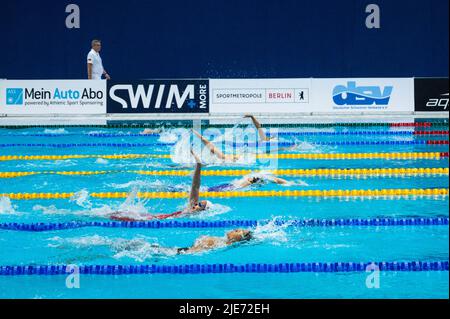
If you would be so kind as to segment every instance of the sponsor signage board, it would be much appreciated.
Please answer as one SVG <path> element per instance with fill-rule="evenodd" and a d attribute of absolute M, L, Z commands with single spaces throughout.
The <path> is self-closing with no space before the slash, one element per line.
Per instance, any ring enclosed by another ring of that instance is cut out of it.
<path fill-rule="evenodd" d="M 415 111 L 422 112 L 449 112 L 449 78 L 414 78 Z"/>
<path fill-rule="evenodd" d="M 129 82 L 123 81 L 108 81 L 107 89 L 108 93 L 107 110 L 108 113 L 209 113 L 209 80 L 142 80 Z"/>
<path fill-rule="evenodd" d="M 331 112 L 335 113 L 356 112 L 374 113 L 379 112 L 414 112 L 414 83 L 413 78 L 331 78 L 329 79 L 312 79 L 312 86 L 313 93 L 312 98 L 313 112 Z"/>
<path fill-rule="evenodd" d="M 288 113 L 292 112 L 297 113 L 310 112 L 310 101 L 311 79 L 210 79 L 210 91 L 211 101 L 210 110 L 212 114 L 223 113 Z"/>
<path fill-rule="evenodd" d="M 15 115 L 54 114 L 104 114 L 106 111 L 106 81 L 100 80 L 6 80 L 0 82 L 0 114 Z"/>

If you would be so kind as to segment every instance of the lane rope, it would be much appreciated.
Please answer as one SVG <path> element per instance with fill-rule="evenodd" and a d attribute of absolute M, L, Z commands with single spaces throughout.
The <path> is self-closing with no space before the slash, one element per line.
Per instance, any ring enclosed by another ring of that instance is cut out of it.
<path fill-rule="evenodd" d="M 202 170 L 202 176 L 244 176 L 249 174 L 262 172 L 282 176 L 309 176 L 313 177 L 354 176 L 380 177 L 401 176 L 414 176 L 418 175 L 423 176 L 449 175 L 449 168 L 358 168 L 356 169 L 288 169 L 266 170 L 231 169 L 229 170 Z M 105 170 L 101 171 L 22 171 L 0 172 L 0 178 L 13 178 L 34 175 L 52 175 L 79 176 L 101 175 L 110 174 L 127 173 L 143 175 L 162 176 L 188 176 L 192 175 L 192 170 Z"/>
<path fill-rule="evenodd" d="M 150 123 L 117 123 L 109 122 L 103 125 L 101 124 L 55 124 L 41 125 L 37 124 L 17 125 L 0 125 L 0 128 L 12 129 L 31 128 L 54 128 L 75 127 L 98 128 L 159 128 L 163 127 L 172 128 L 192 127 L 192 121 L 165 121 Z M 444 126 L 448 127 L 448 120 L 444 120 L 417 122 L 396 122 L 392 123 L 384 122 L 347 122 L 325 123 L 294 123 L 290 124 L 278 123 L 262 123 L 262 127 L 314 127 L 366 127 L 423 127 Z M 202 120 L 202 124 L 211 127 L 222 128 L 233 127 L 233 124 L 211 124 L 209 120 Z"/>
<path fill-rule="evenodd" d="M 449 271 L 449 261 L 432 261 L 398 261 L 388 262 L 384 261 L 378 262 L 320 262 L 286 263 L 256 263 L 238 264 L 226 263 L 204 264 L 159 265 L 155 264 L 145 265 L 82 265 L 78 267 L 79 274 L 104 275 L 159 274 L 194 274 L 217 273 L 287 273 L 310 272 L 318 273 L 355 272 L 364 272 L 372 270 L 376 267 L 381 271 L 401 271 L 405 272 L 416 271 Z M 66 275 L 73 272 L 73 268 L 63 264 L 58 265 L 22 265 L 0 266 L 0 275 L 5 276 L 28 275 Z"/>
<path fill-rule="evenodd" d="M 289 132 L 279 132 L 272 135 L 285 136 L 329 136 L 352 135 L 361 136 L 370 135 L 419 135 L 449 135 L 449 130 L 432 130 L 430 131 L 356 131 L 334 132 L 316 132 L 312 131 L 296 132 L 295 131 Z M 32 133 L 28 134 L 2 134 L 0 136 L 11 137 L 54 137 L 77 136 L 85 136 L 103 138 L 126 137 L 156 137 L 162 135 L 159 133 L 142 134 L 140 133 Z"/>
<path fill-rule="evenodd" d="M 100 221 L 78 221 L 59 223 L 18 223 L 14 222 L 6 223 L 0 223 L 0 229 L 6 230 L 36 232 L 60 230 L 73 229 L 88 227 L 119 228 L 154 228 L 158 229 L 163 228 L 217 228 L 240 227 L 255 227 L 259 225 L 265 225 L 273 221 L 272 220 L 234 220 L 212 221 L 201 220 L 202 221 L 136 221 L 132 222 L 110 221 L 106 222 Z M 359 227 L 382 226 L 386 227 L 395 226 L 449 226 L 449 218 L 440 217 L 436 218 L 429 217 L 401 218 L 386 217 L 384 218 L 371 218 L 363 219 L 359 218 L 341 219 L 312 219 L 290 220 L 274 220 L 274 224 L 278 226 L 287 225 L 291 227 Z"/>
<path fill-rule="evenodd" d="M 37 143 L 14 143 L 0 144 L 0 148 L 17 147 L 30 147 L 53 148 L 68 148 L 75 147 L 79 148 L 92 147 L 112 147 L 125 148 L 136 147 L 173 146 L 177 143 L 162 143 L 156 142 L 158 143 L 55 143 L 51 144 Z M 307 142 L 313 145 L 344 146 L 360 146 L 369 145 L 373 146 L 384 145 L 449 145 L 449 141 L 445 140 L 416 140 L 414 141 L 338 141 L 316 142 Z M 278 142 L 238 143 L 225 143 L 236 147 L 267 146 L 284 147 L 295 146 L 296 142 L 286 142 L 276 141 Z"/>
<path fill-rule="evenodd" d="M 425 188 L 423 189 L 358 189 L 306 190 L 293 190 L 277 191 L 273 190 L 263 191 L 234 191 L 212 192 L 200 192 L 200 196 L 204 198 L 223 198 L 246 197 L 369 197 L 389 197 L 400 198 L 403 196 L 448 196 L 448 188 Z M 60 193 L 0 193 L 0 197 L 7 197 L 11 199 L 23 200 L 40 199 L 64 199 L 71 198 L 76 192 L 68 192 Z M 189 192 L 138 192 L 137 195 L 140 198 L 160 199 L 179 198 L 188 198 Z M 126 192 L 93 192 L 88 195 L 93 198 L 127 198 L 130 194 Z"/>
<path fill-rule="evenodd" d="M 264 159 L 302 159 L 315 160 L 358 159 L 390 159 L 394 160 L 401 159 L 434 159 L 449 158 L 449 152 L 391 152 L 389 153 L 307 153 L 257 154 L 253 154 L 255 158 Z M 0 155 L 0 161 L 21 160 L 55 160 L 78 159 L 94 158 L 113 159 L 131 159 L 150 158 L 169 159 L 172 157 L 168 154 L 83 154 L 74 154 L 70 155 Z"/>

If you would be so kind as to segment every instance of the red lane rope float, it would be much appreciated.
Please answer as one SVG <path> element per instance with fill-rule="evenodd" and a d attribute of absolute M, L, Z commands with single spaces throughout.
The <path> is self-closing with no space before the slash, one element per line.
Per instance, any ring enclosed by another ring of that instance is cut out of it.
<path fill-rule="evenodd" d="M 431 145 L 449 145 L 449 141 L 441 140 L 428 140 L 427 139 L 426 144 Z"/>
<path fill-rule="evenodd" d="M 400 123 L 390 123 L 390 126 L 393 127 L 432 127 L 434 123 L 430 122 L 402 122 Z"/>

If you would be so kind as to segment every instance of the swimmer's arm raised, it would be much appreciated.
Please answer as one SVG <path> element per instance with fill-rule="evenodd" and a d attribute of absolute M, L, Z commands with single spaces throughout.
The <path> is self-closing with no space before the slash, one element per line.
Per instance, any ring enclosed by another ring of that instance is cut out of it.
<path fill-rule="evenodd" d="M 203 143 L 204 143 L 206 147 L 208 147 L 211 153 L 216 155 L 218 158 L 223 160 L 226 158 L 224 154 L 213 144 L 199 133 L 197 131 L 193 130 L 193 132 L 196 136 L 200 138 Z"/>
<path fill-rule="evenodd" d="M 191 150 L 191 153 L 194 157 L 197 163 L 195 169 L 193 177 L 192 182 L 189 201 L 190 207 L 191 207 L 198 203 L 199 199 L 199 192 L 201 181 L 201 169 L 202 163 L 201 165 L 200 160 L 196 154 Z"/>
<path fill-rule="evenodd" d="M 270 139 L 271 138 L 267 137 L 262 128 L 260 123 L 258 121 L 253 115 L 248 114 L 243 117 L 250 118 L 251 118 L 252 121 L 255 127 L 257 128 L 260 139 L 264 141 L 269 141 Z"/>

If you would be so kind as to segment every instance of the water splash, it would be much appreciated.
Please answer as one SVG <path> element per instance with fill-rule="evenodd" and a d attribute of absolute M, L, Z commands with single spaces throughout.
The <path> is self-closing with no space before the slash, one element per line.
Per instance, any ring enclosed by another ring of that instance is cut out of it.
<path fill-rule="evenodd" d="M 138 189 L 136 186 L 129 194 L 124 202 L 119 206 L 118 211 L 126 213 L 130 213 L 138 215 L 143 214 L 147 214 L 148 212 L 145 206 L 145 202 L 142 201 L 137 197 Z"/>
<path fill-rule="evenodd" d="M 268 223 L 262 224 L 257 225 L 253 231 L 254 238 L 258 241 L 270 242 L 273 244 L 278 245 L 281 243 L 288 241 L 287 234 L 285 230 L 290 226 L 290 223 L 277 224 L 277 220 L 282 217 L 278 216 L 272 218 Z"/>
<path fill-rule="evenodd" d="M 32 211 L 42 211 L 43 214 L 56 215 L 60 214 L 63 215 L 71 213 L 71 211 L 66 209 L 59 209 L 54 205 L 46 206 L 38 205 L 34 205 L 32 209 L 34 210 Z"/>
<path fill-rule="evenodd" d="M 171 248 L 161 247 L 154 238 L 148 238 L 141 236 L 130 239 L 120 238 L 110 238 L 98 235 L 86 236 L 65 239 L 57 236 L 46 240 L 53 242 L 48 244 L 48 247 L 57 248 L 69 248 L 73 247 L 77 248 L 102 247 L 109 248 L 113 253 L 112 258 L 118 259 L 125 258 L 130 258 L 139 262 L 143 262 L 148 259 L 156 257 L 165 257 L 178 255 L 177 254 L 176 248 Z"/>
<path fill-rule="evenodd" d="M 208 204 L 209 208 L 208 209 L 194 214 L 188 215 L 186 217 L 202 219 L 209 218 L 227 213 L 228 212 L 232 209 L 228 206 L 223 205 L 209 202 Z"/>
<path fill-rule="evenodd" d="M 68 130 L 67 132 L 64 128 L 60 128 L 56 129 L 46 129 L 42 132 L 45 134 L 68 134 Z"/>
<path fill-rule="evenodd" d="M 89 200 L 89 194 L 88 190 L 84 189 L 82 189 L 74 194 L 70 199 L 69 201 L 71 202 L 75 202 L 78 206 L 85 208 L 90 208 L 92 207 L 92 203 Z"/>
<path fill-rule="evenodd" d="M 179 140 L 178 139 L 179 134 L 176 134 L 174 131 L 170 130 L 166 130 L 168 131 L 163 131 L 160 135 L 158 139 L 158 142 L 165 143 L 175 143 Z"/>
<path fill-rule="evenodd" d="M 103 158 L 97 158 L 95 161 L 96 164 L 101 164 L 105 165 L 109 163 L 109 161 Z"/>
<path fill-rule="evenodd" d="M 9 197 L 0 197 L 0 214 L 12 214 L 16 215 L 18 214 L 16 211 L 17 206 L 13 205 Z"/>

